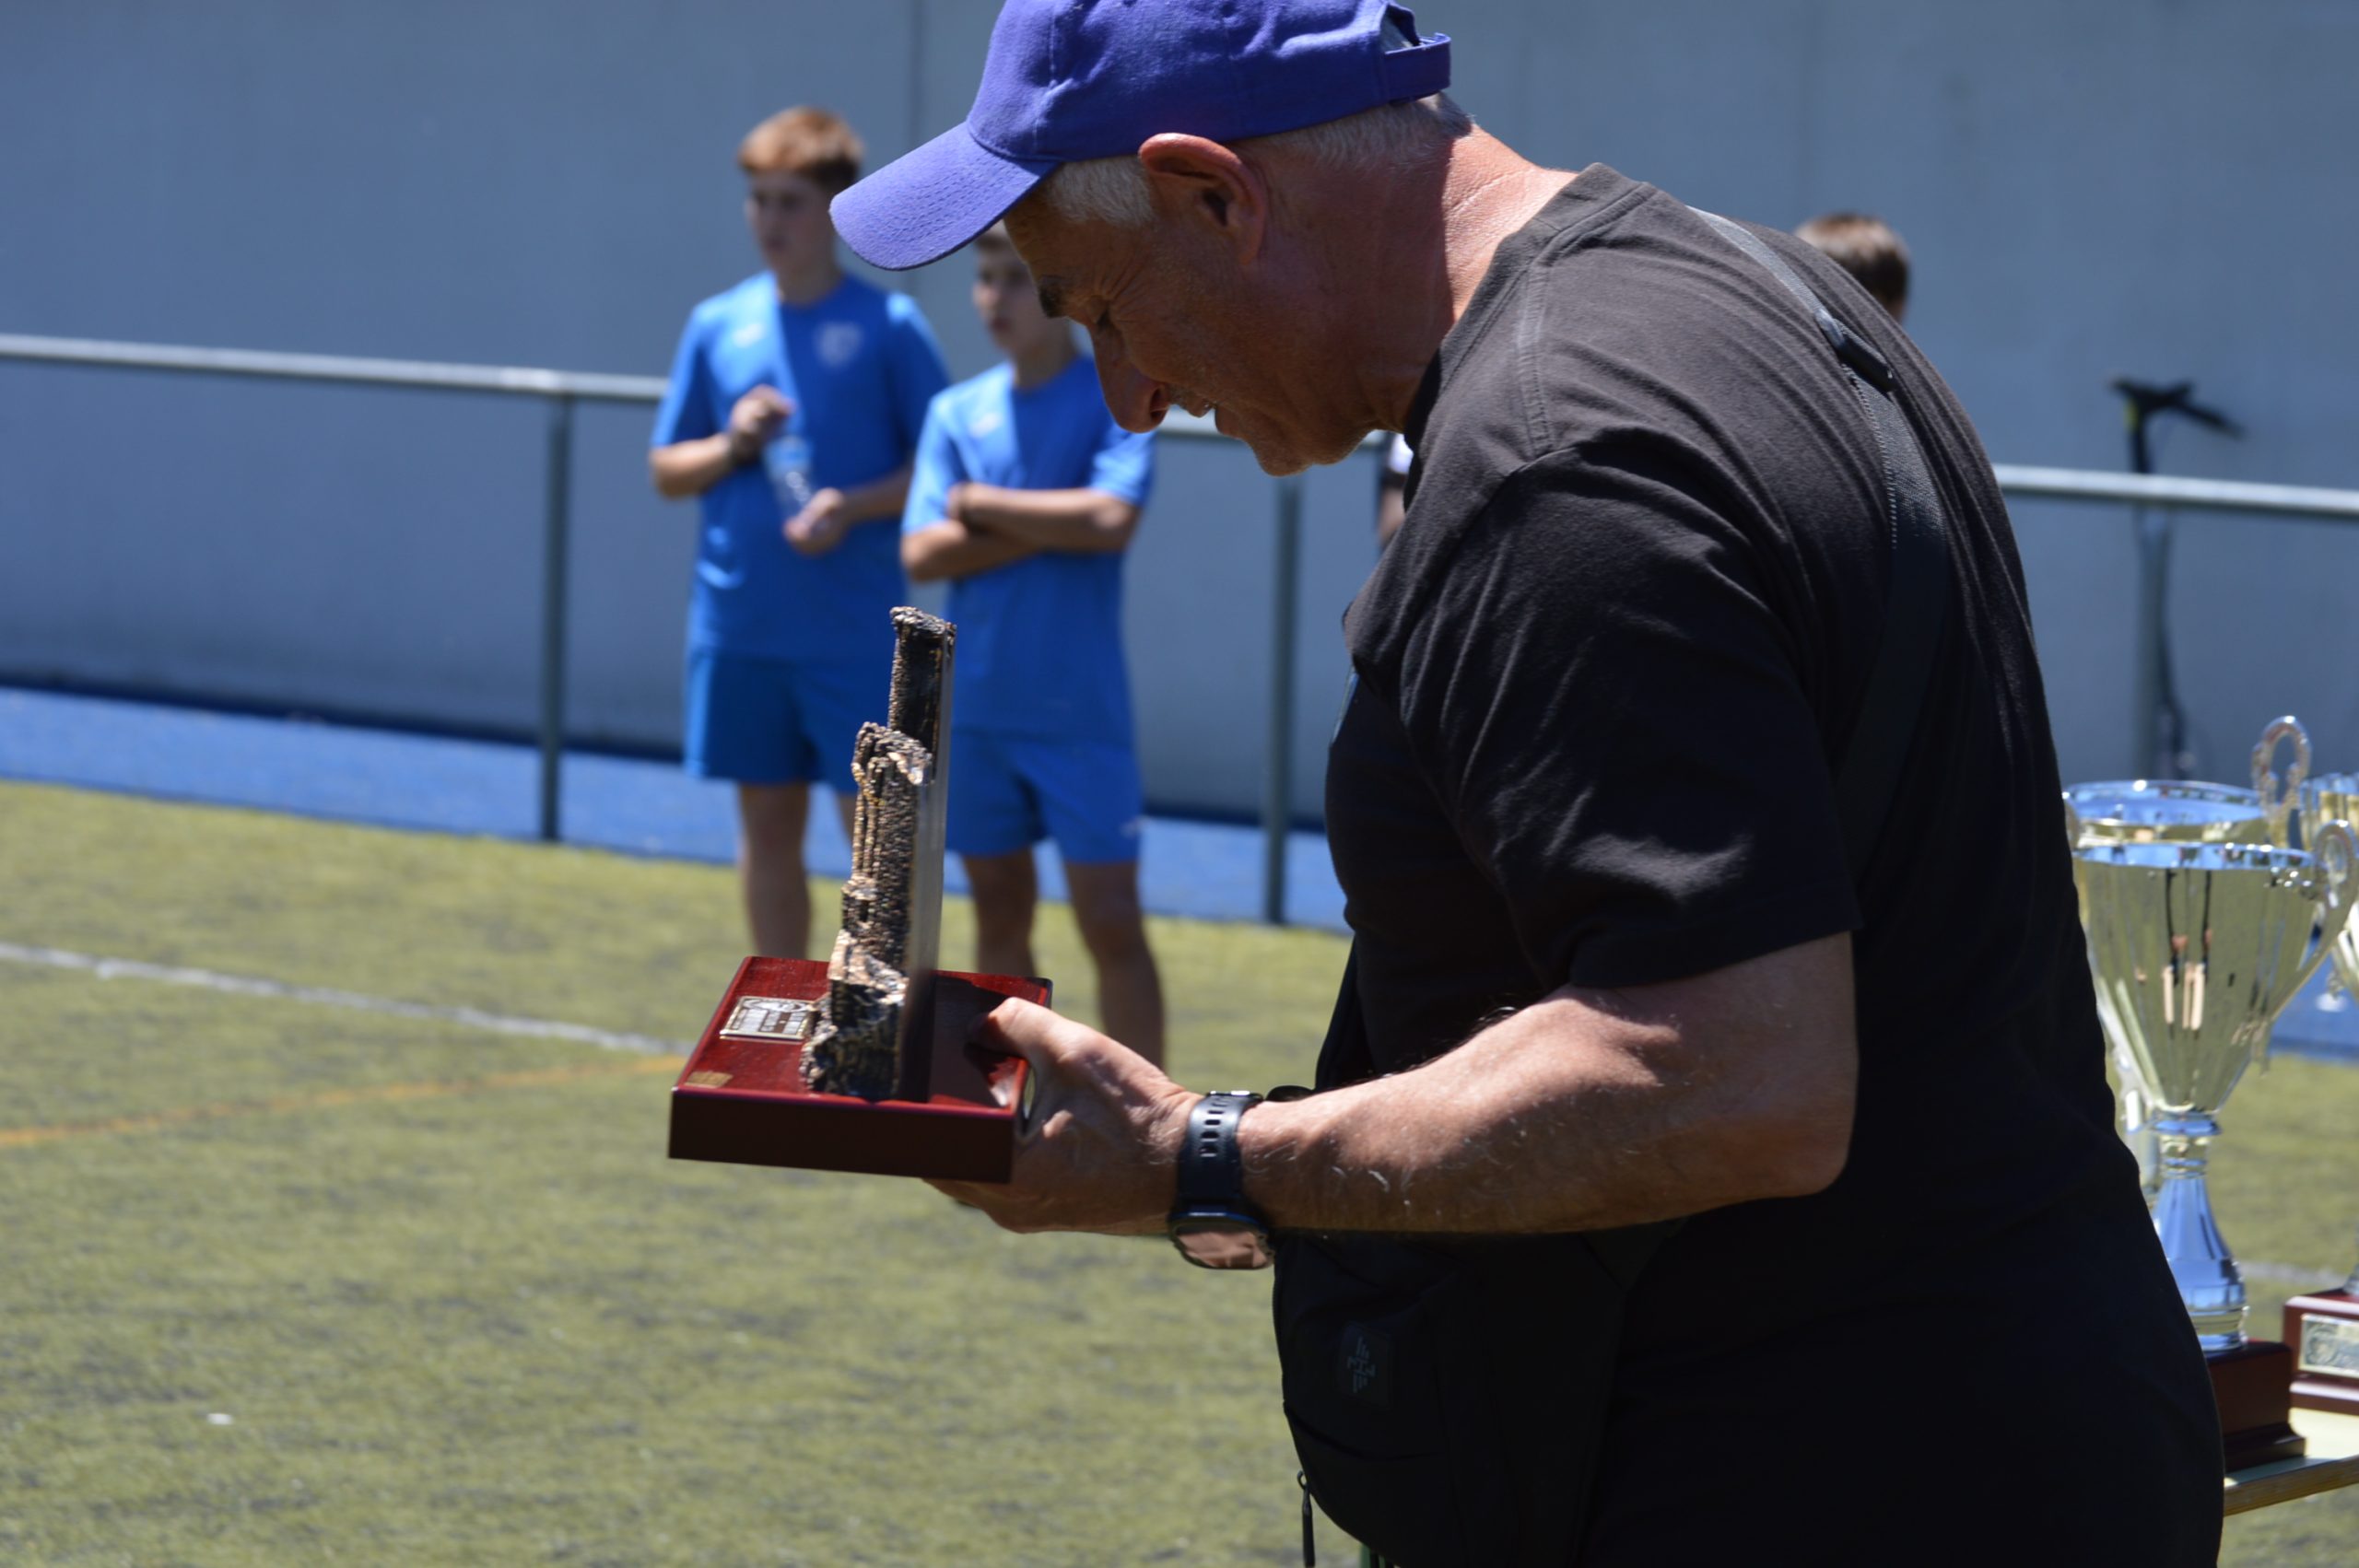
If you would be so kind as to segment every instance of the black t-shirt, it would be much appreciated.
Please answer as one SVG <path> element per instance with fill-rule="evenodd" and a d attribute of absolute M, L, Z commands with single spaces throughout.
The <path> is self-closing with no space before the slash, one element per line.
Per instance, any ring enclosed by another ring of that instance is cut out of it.
<path fill-rule="evenodd" d="M 1890 555 L 1885 475 L 1872 427 L 1815 323 L 1766 269 L 1665 193 L 1594 165 L 1506 244 L 1428 372 L 1411 416 L 1407 521 L 1345 619 L 1355 683 L 1331 751 L 1326 818 L 1356 944 L 1356 995 L 1339 1012 L 1327 1071 L 1349 1079 L 1414 1066 L 1564 984 L 1628 987 L 1696 975 L 1841 931 L 1853 933 L 1860 1061 L 1854 1139 L 1844 1175 L 1820 1196 L 1735 1205 L 1694 1217 L 1665 1243 L 1628 1298 L 1590 1538 L 1594 1561 L 1675 1562 L 1738 1541 L 1801 1546 L 1802 1561 L 1931 1561 L 1991 1542 L 2102 1543 L 2091 1560 L 2210 1562 L 2218 1532 L 2217 1442 L 2204 1373 L 2114 1127 L 2020 565 L 1990 467 L 1964 414 L 1912 345 L 1844 274 L 1788 236 L 1761 234 L 1892 366 L 1942 500 L 1953 566 L 1950 610 L 1897 794 L 1858 884 L 1847 869 L 1833 789 L 1882 631 Z M 1939 1542 L 1895 1539 L 1915 1517 Z"/>

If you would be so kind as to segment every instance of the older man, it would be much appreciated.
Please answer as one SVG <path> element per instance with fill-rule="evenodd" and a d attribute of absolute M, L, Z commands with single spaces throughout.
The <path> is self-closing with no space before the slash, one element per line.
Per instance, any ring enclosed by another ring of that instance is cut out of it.
<path fill-rule="evenodd" d="M 910 267 L 954 249 L 1003 213 L 1050 306 L 1088 327 L 1107 402 L 1128 428 L 1208 410 L 1273 474 L 1343 458 L 1371 430 L 1405 431 L 1417 453 L 1404 524 L 1345 623 L 1356 681 L 1330 755 L 1327 820 L 1356 940 L 1312 1096 L 1278 1102 L 1185 1091 L 1114 1041 L 1038 1008 L 1003 1007 L 990 1033 L 1038 1069 L 1043 1098 L 1010 1184 L 951 1189 L 1015 1230 L 1168 1231 L 1198 1262 L 1280 1264 L 1276 1310 L 1287 1410 L 1312 1492 L 1346 1529 L 1408 1565 L 2047 1560 L 2208 1563 L 2217 1543 L 2219 1439 L 2202 1365 L 2112 1127 L 2020 570 L 2001 502 L 1964 414 L 1893 323 L 1855 310 L 1826 263 L 1790 238 L 1711 218 L 1608 168 L 1543 169 L 1473 126 L 1445 97 L 1449 44 L 1380 0 L 1010 0 L 968 121 L 837 199 L 838 227 L 874 263 Z"/>

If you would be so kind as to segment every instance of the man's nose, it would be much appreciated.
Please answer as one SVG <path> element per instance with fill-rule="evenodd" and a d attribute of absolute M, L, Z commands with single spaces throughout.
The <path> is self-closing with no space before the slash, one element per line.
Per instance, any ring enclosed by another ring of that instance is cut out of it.
<path fill-rule="evenodd" d="M 1129 432 L 1143 433 L 1157 428 L 1171 403 L 1164 385 L 1138 372 L 1121 355 L 1100 345 L 1096 361 L 1104 400 L 1118 425 Z"/>

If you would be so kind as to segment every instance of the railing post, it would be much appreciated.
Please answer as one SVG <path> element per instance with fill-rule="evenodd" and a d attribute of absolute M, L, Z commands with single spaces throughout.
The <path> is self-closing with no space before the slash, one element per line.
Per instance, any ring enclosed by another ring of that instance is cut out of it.
<path fill-rule="evenodd" d="M 569 507 L 574 397 L 560 394 L 552 401 L 547 439 L 538 736 L 539 764 L 538 833 L 541 839 L 553 842 L 561 838 L 561 778 L 564 729 Z"/>
<path fill-rule="evenodd" d="M 2130 778 L 2171 778 L 2176 771 L 2163 762 L 2160 715 L 2162 675 L 2159 657 L 2165 579 L 2162 569 L 2162 543 L 2168 521 L 2142 506 L 2132 506 L 2131 518 L 2136 554 L 2133 645 L 2133 696 Z"/>
<path fill-rule="evenodd" d="M 1304 479 L 1297 474 L 1278 480 L 1273 586 L 1271 667 L 1262 815 L 1264 844 L 1262 910 L 1265 924 L 1285 924 L 1287 846 L 1292 816 L 1291 755 L 1294 724 L 1297 626 Z"/>

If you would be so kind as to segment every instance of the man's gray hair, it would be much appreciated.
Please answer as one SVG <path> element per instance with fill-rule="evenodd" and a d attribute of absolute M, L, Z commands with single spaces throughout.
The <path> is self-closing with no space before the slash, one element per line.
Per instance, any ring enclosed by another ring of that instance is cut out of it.
<path fill-rule="evenodd" d="M 1279 149 L 1332 168 L 1403 170 L 1474 128 L 1471 118 L 1446 93 L 1407 102 L 1381 106 L 1328 122 L 1239 142 L 1238 147 Z M 1065 163 L 1050 172 L 1035 193 L 1066 221 L 1097 221 L 1125 228 L 1144 228 L 1154 217 L 1144 170 L 1135 155 Z"/>

